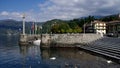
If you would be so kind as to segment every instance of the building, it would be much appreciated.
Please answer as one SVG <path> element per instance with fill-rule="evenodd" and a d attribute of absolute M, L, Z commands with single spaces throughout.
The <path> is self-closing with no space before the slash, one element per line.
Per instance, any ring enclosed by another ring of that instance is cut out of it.
<path fill-rule="evenodd" d="M 95 33 L 94 26 L 94 24 L 90 23 L 86 23 L 88 24 L 85 24 L 83 28 L 84 28 L 85 28 L 85 33 Z M 83 29 L 83 30 L 84 30 L 84 29 Z"/>
<path fill-rule="evenodd" d="M 93 22 L 94 26 L 95 33 L 100 34 L 106 34 L 106 22 L 99 21 L 95 21 Z"/>
<path fill-rule="evenodd" d="M 85 29 L 86 31 L 84 32 L 89 33 L 93 33 L 102 34 L 106 34 L 106 23 L 101 21 L 96 20 L 96 21 L 90 23 L 85 25 Z"/>
<path fill-rule="evenodd" d="M 115 36 L 120 36 L 120 21 L 111 21 L 105 24 L 107 25 L 106 28 L 107 26 L 106 32 L 107 30 L 107 34 L 111 34 Z"/>
<path fill-rule="evenodd" d="M 96 20 L 93 22 L 85 24 L 85 33 L 91 33 L 104 34 L 109 36 L 113 36 L 117 37 L 120 36 L 120 21 L 116 21 L 104 22 Z"/>

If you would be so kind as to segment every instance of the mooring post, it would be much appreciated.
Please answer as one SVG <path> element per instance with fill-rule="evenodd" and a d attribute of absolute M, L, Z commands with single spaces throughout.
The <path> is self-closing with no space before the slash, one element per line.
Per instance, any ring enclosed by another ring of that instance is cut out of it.
<path fill-rule="evenodd" d="M 41 44 L 42 42 L 42 25 L 40 28 L 41 32 L 40 30 L 41 34 Z"/>

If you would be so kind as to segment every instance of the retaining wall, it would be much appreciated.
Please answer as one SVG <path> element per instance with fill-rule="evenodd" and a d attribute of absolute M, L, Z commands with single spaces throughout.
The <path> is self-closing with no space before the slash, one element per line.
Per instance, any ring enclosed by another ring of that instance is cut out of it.
<path fill-rule="evenodd" d="M 66 44 L 64 45 L 69 44 L 67 45 L 72 44 L 83 44 L 90 43 L 91 42 L 99 39 L 103 37 L 99 34 L 43 34 L 41 35 L 21 35 L 20 38 L 20 43 L 25 43 L 25 44 L 30 42 L 31 41 L 35 40 L 36 37 L 42 39 L 41 41 L 42 41 L 43 46 L 48 47 L 50 47 L 50 44 L 54 45 L 57 44 L 55 45 L 60 44 Z"/>

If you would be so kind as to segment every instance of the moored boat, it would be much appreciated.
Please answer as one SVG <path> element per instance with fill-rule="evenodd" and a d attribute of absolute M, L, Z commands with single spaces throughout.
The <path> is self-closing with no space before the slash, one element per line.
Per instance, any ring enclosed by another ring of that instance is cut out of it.
<path fill-rule="evenodd" d="M 39 46 L 40 46 L 41 40 L 39 39 L 34 41 L 33 40 L 33 44 Z"/>

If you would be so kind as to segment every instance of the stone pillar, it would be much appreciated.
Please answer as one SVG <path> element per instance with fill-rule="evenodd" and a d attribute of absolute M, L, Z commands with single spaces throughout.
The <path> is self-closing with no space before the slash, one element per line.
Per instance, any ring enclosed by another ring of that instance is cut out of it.
<path fill-rule="evenodd" d="M 25 15 L 24 13 L 22 17 L 23 19 L 23 35 L 25 35 Z"/>

